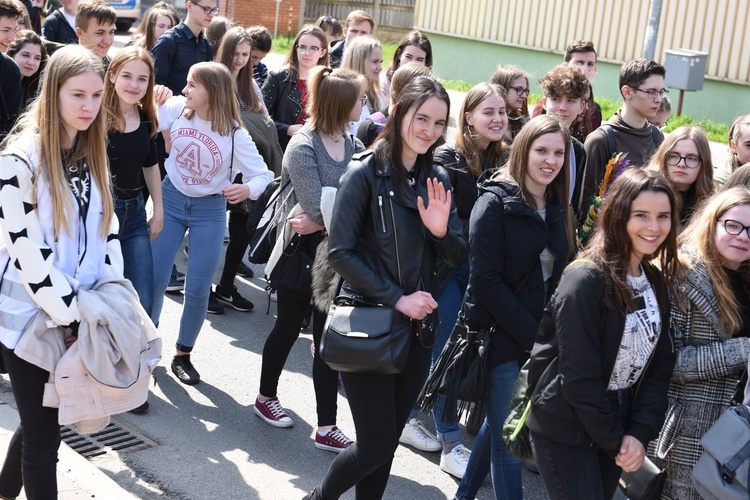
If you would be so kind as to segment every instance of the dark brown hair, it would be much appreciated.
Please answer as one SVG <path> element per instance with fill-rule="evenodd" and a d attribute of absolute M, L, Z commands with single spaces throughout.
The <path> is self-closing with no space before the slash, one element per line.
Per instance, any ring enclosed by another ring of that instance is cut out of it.
<path fill-rule="evenodd" d="M 630 312 L 634 309 L 632 288 L 627 284 L 626 276 L 633 246 L 627 231 L 627 225 L 631 215 L 632 204 L 641 192 L 647 191 L 667 194 L 671 209 L 671 227 L 666 239 L 653 255 L 644 256 L 644 261 L 655 260 L 669 284 L 677 275 L 680 267 L 677 255 L 677 232 L 680 222 L 675 193 L 669 181 L 661 174 L 652 170 L 631 167 L 621 174 L 612 184 L 599 214 L 593 234 L 580 258 L 589 259 L 597 263 L 603 273 L 605 281 L 613 287 L 614 301 L 608 296 L 604 297 L 605 303 L 610 307 L 624 307 Z"/>

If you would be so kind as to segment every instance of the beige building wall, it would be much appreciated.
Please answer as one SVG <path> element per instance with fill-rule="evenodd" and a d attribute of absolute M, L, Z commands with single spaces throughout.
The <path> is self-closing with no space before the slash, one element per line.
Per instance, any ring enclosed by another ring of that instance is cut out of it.
<path fill-rule="evenodd" d="M 430 32 L 555 53 L 563 53 L 567 42 L 576 39 L 589 39 L 593 41 L 602 60 L 618 63 L 641 56 L 649 12 L 650 0 L 417 0 L 414 27 Z M 683 48 L 709 52 L 707 77 L 718 80 L 750 85 L 750 0 L 664 0 L 656 48 L 656 60 L 663 62 L 665 50 Z"/>

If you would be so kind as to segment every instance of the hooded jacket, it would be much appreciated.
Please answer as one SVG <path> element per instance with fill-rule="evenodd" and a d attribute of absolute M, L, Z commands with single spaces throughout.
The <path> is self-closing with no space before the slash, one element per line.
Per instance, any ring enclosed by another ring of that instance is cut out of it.
<path fill-rule="evenodd" d="M 615 148 L 611 151 L 607 135 L 601 127 L 592 132 L 586 139 L 584 146 L 586 157 L 578 204 L 578 221 L 582 223 L 592 202 L 593 197 L 603 179 L 606 166 L 611 156 L 617 152 L 626 153 L 631 166 L 641 166 L 646 164 L 657 149 L 662 140 L 655 141 L 655 137 L 663 139 L 661 132 L 654 132 L 653 126 L 647 123 L 644 127 L 636 128 L 630 126 L 621 118 L 621 109 L 607 122 L 611 127 L 611 133 Z"/>
<path fill-rule="evenodd" d="M 547 203 L 545 220 L 524 199 L 517 184 L 510 180 L 494 181 L 490 179 L 479 185 L 479 196 L 472 211 L 469 225 L 470 275 L 463 310 L 467 324 L 472 329 L 487 330 L 496 325 L 490 344 L 489 362 L 495 364 L 514 360 L 523 361 L 532 348 L 545 304 L 558 282 L 568 258 L 568 248 L 565 230 L 566 213 L 556 198 Z M 548 247 L 556 259 L 547 292 L 544 284 L 540 254 Z"/>

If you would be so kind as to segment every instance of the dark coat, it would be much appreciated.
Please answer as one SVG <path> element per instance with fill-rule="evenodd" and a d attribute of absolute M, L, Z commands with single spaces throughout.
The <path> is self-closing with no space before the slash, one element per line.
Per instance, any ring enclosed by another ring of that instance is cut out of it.
<path fill-rule="evenodd" d="M 472 209 L 478 196 L 477 180 L 471 172 L 464 156 L 459 152 L 454 144 L 445 144 L 435 149 L 433 163 L 444 168 L 448 174 L 452 190 L 452 198 L 465 235 L 468 240 L 469 220 Z M 447 282 L 452 272 L 453 268 L 439 260 L 438 267 L 438 281 L 437 294 L 440 294 L 444 286 Z M 499 165 L 484 165 L 484 171 L 495 168 Z"/>
<path fill-rule="evenodd" d="M 470 276 L 463 309 L 467 324 L 474 329 L 486 330 L 496 323 L 496 330 L 492 336 L 489 358 L 490 363 L 501 363 L 513 360 L 525 360 L 533 345 L 544 307 L 558 281 L 567 262 L 568 246 L 565 230 L 566 214 L 558 200 L 550 200 L 547 205 L 545 221 L 522 197 L 518 186 L 510 181 L 489 181 L 479 184 L 479 195 L 471 214 L 469 231 L 470 253 Z M 556 258 L 548 292 L 545 292 L 540 255 L 547 247 Z"/>
<path fill-rule="evenodd" d="M 78 44 L 78 38 L 75 31 L 65 18 L 62 9 L 55 11 L 46 18 L 42 26 L 42 36 L 47 40 L 59 43 L 64 45 L 71 44 Z"/>
<path fill-rule="evenodd" d="M 574 137 L 571 137 L 576 165 L 576 177 L 574 180 L 574 188 L 571 203 L 571 209 L 577 220 L 577 215 L 579 211 L 580 207 L 579 208 L 580 192 L 582 187 L 584 167 L 585 167 L 586 153 L 583 144 Z M 590 203 L 589 206 L 583 207 L 583 209 L 588 210 Z"/>
<path fill-rule="evenodd" d="M 302 108 L 300 92 L 297 87 L 297 73 L 287 68 L 270 72 L 263 85 L 262 90 L 266 107 L 276 126 L 280 146 L 284 151 L 291 138 L 287 134 L 289 126 L 296 123 Z"/>
<path fill-rule="evenodd" d="M 571 264 L 565 271 L 556 292 L 545 309 L 529 366 L 529 389 L 532 393 L 532 407 L 526 423 L 530 429 L 548 439 L 569 445 L 583 447 L 596 445 L 613 458 L 618 454 L 623 436 L 627 434 L 636 438 L 645 446 L 659 434 L 667 407 L 667 391 L 675 360 L 674 342 L 670 330 L 669 307 L 665 283 L 659 270 L 644 262 L 643 268 L 655 292 L 661 311 L 662 330 L 647 367 L 634 387 L 630 416 L 623 425 L 608 393 L 608 386 L 624 333 L 626 314 L 624 308 L 607 306 L 603 298 L 614 294 L 612 287 L 605 282 L 601 269 L 592 261 L 579 260 Z"/>
<path fill-rule="evenodd" d="M 468 244 L 461 230 L 455 209 L 452 208 L 446 236 L 442 239 L 433 238 L 422 222 L 417 207 L 416 196 L 428 199 L 424 170 L 418 167 L 416 193 L 399 183 L 392 165 L 376 161 L 372 151 L 356 155 L 340 181 L 333 212 L 333 219 L 329 236 L 329 263 L 345 280 L 344 291 L 362 296 L 370 302 L 394 306 L 401 296 L 420 290 L 432 292 L 437 255 L 455 268 L 465 260 L 468 250 Z M 441 167 L 434 167 L 431 176 L 438 179 L 449 189 L 447 175 Z"/>
<path fill-rule="evenodd" d="M 341 39 L 333 43 L 329 49 L 330 66 L 335 69 L 340 67 L 343 61 L 345 50 L 345 40 Z"/>

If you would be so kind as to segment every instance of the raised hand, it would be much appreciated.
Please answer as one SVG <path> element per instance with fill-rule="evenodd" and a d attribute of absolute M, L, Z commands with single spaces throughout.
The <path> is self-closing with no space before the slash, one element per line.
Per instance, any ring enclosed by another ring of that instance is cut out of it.
<path fill-rule="evenodd" d="M 421 219 L 423 223 L 433 236 L 439 239 L 444 238 L 447 233 L 447 229 L 451 206 L 451 192 L 446 190 L 440 180 L 427 178 L 426 183 L 428 197 L 426 207 L 425 201 L 422 197 L 418 197 L 417 203 Z"/>

